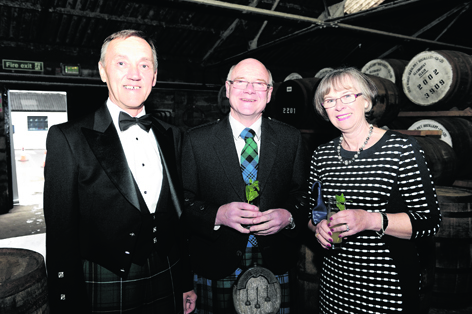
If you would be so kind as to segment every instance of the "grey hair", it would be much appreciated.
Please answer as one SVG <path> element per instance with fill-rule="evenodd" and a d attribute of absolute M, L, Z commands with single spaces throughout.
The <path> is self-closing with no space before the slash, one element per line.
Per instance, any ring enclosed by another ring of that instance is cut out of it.
<path fill-rule="evenodd" d="M 105 66 L 105 58 L 107 49 L 110 42 L 115 39 L 125 39 L 131 37 L 137 37 L 142 39 L 146 41 L 150 46 L 152 50 L 154 70 L 157 70 L 158 64 L 158 56 L 157 51 L 153 42 L 152 39 L 147 36 L 144 32 L 137 30 L 122 30 L 112 34 L 105 39 L 102 45 L 100 57 L 100 63 Z"/>
<path fill-rule="evenodd" d="M 371 109 L 376 102 L 378 95 L 378 90 L 375 84 L 368 76 L 357 69 L 352 67 L 346 67 L 333 70 L 322 78 L 316 90 L 314 97 L 315 109 L 319 115 L 329 122 L 329 119 L 325 109 L 322 105 L 324 98 L 332 89 L 349 88 L 353 87 L 358 88 L 359 92 L 362 93 L 362 97 L 367 100 L 369 104 L 365 111 L 366 111 L 366 117 L 369 117 Z M 349 77 L 355 86 L 346 86 L 345 79 Z"/>

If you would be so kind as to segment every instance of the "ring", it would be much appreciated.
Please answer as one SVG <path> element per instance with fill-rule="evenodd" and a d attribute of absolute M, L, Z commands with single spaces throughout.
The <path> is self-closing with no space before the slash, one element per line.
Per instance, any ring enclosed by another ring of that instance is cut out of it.
<path fill-rule="evenodd" d="M 349 232 L 350 230 L 349 226 L 346 224 L 346 232 Z"/>
<path fill-rule="evenodd" d="M 319 235 L 319 233 L 316 233 L 315 236 L 317 239 Z"/>

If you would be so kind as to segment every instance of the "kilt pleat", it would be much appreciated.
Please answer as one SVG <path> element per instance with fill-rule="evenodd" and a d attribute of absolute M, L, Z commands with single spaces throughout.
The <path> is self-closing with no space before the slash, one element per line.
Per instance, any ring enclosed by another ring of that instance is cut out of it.
<path fill-rule="evenodd" d="M 168 258 L 160 258 L 155 251 L 147 260 L 147 262 L 143 265 L 132 264 L 128 276 L 124 279 L 98 264 L 87 260 L 83 260 L 83 266 L 86 288 L 93 313 L 124 313 L 129 314 L 166 313 L 182 313 L 182 294 L 176 292 L 181 290 L 179 285 L 173 281 L 173 273 L 180 271 L 180 260 L 171 263 Z"/>

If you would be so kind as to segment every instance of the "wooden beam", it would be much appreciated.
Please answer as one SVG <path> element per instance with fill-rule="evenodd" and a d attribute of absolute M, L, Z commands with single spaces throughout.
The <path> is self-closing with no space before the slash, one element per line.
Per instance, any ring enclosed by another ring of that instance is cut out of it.
<path fill-rule="evenodd" d="M 317 30 L 327 28 L 331 28 L 361 33 L 383 37 L 413 43 L 419 43 L 444 49 L 449 49 L 463 51 L 470 54 L 472 53 L 472 48 L 425 39 L 372 29 L 336 22 L 326 21 L 314 18 L 263 9 L 255 8 L 243 5 L 235 4 L 212 0 L 182 0 L 180 1 L 209 7 L 213 7 L 238 11 L 245 15 L 251 15 L 260 16 L 266 19 L 273 19 L 281 21 L 308 24 L 312 25 L 302 30 L 260 46 L 256 49 L 250 50 L 236 55 L 214 64 L 209 64 L 206 66 L 216 66 L 224 64 L 250 56 L 257 52 L 276 46 L 283 44 L 300 36 L 305 36 Z M 409 2 L 419 2 L 419 0 L 412 0 Z"/>
<path fill-rule="evenodd" d="M 391 131 L 395 131 L 406 135 L 413 136 L 429 136 L 441 138 L 442 132 L 441 130 L 395 130 L 395 129 Z"/>
<path fill-rule="evenodd" d="M 398 117 L 472 117 L 472 109 L 468 107 L 468 108 L 465 109 L 461 111 L 457 110 L 445 111 L 411 111 L 399 112 Z"/>

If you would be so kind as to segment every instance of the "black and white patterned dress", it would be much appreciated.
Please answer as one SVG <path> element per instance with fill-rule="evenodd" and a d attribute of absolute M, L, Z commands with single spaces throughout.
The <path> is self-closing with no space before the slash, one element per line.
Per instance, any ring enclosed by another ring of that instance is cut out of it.
<path fill-rule="evenodd" d="M 364 231 L 345 239 L 341 250 L 337 253 L 330 252 L 324 257 L 320 280 L 320 312 L 333 314 L 348 313 L 400 313 L 415 312 L 419 303 L 420 271 L 418 251 L 422 250 L 421 242 L 437 233 L 441 219 L 435 189 L 421 149 L 415 139 L 388 130 L 375 145 L 363 151 L 355 161 L 347 166 L 338 159 L 337 150 L 339 138 L 318 147 L 313 154 L 310 171 L 309 186 L 316 180 L 321 181 L 324 202 L 343 192 L 348 201 L 347 208 L 365 210 L 371 212 L 405 212 L 409 215 L 413 230 L 411 239 L 405 240 L 385 235 L 381 238 L 374 231 Z M 342 160 L 350 160 L 355 153 L 341 149 Z"/>

